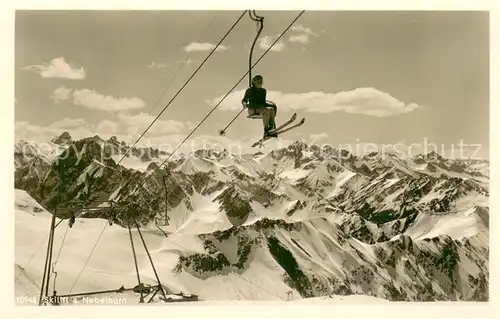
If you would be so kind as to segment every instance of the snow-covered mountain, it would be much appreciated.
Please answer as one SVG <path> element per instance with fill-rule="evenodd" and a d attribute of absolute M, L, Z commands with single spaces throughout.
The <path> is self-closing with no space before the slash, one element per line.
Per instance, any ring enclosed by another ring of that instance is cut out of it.
<path fill-rule="evenodd" d="M 371 154 L 364 157 L 357 157 L 345 151 L 298 142 L 267 153 L 231 154 L 226 151 L 200 150 L 168 162 L 165 166 L 153 171 L 167 154 L 159 150 L 132 149 L 127 161 L 117 162 L 130 147 L 114 139 L 104 141 L 97 136 L 77 141 L 65 136 L 63 145 L 55 143 L 59 157 L 44 155 L 34 148 L 29 159 L 16 152 L 16 188 L 24 190 L 48 211 L 77 199 L 91 201 L 113 199 L 120 204 L 108 218 L 114 222 L 106 241 L 124 242 L 117 251 L 103 248 L 102 253 L 109 259 L 116 258 L 122 267 L 128 267 L 132 281 L 134 272 L 130 257 L 126 244 L 127 229 L 121 227 L 133 216 L 140 222 L 156 263 L 160 264 L 162 283 L 171 291 L 181 290 L 199 295 L 203 299 L 295 299 L 335 295 L 361 294 L 389 300 L 488 300 L 489 255 L 489 162 L 448 159 L 433 153 L 402 159 L 392 155 Z M 93 230 L 67 244 L 76 259 L 86 259 L 88 240 L 101 230 Z M 162 219 L 168 211 L 168 226 L 155 226 L 154 217 Z M 112 270 L 103 264 L 90 261 L 88 268 Z M 87 226 L 100 220 L 78 219 Z M 105 290 L 104 283 L 94 284 Z M 76 269 L 69 270 L 74 278 Z M 78 232 L 77 226 L 68 232 Z M 18 263 L 21 268 L 24 261 L 19 259 Z M 57 280 L 63 285 L 60 273 Z M 143 267 L 148 268 L 144 258 Z"/>

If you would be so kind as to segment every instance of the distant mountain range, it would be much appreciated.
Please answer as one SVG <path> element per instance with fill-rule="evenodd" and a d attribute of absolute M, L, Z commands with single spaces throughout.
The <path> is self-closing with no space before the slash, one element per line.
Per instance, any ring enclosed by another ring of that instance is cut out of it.
<path fill-rule="evenodd" d="M 391 155 L 373 153 L 363 157 L 355 156 L 344 150 L 296 142 L 286 147 L 263 153 L 235 155 L 226 151 L 198 150 L 170 161 L 151 175 L 168 153 L 154 148 L 131 147 L 113 137 L 106 141 L 97 136 L 74 141 L 67 132 L 52 141 L 50 150 L 37 148 L 36 144 L 24 141 L 15 144 L 15 188 L 24 190 L 48 211 L 71 200 L 115 200 L 122 206 L 113 218 L 117 224 L 122 224 L 133 214 L 144 227 L 152 227 L 155 218 L 162 218 L 167 210 L 169 225 L 160 228 L 167 234 L 191 234 L 203 242 L 204 252 L 178 249 L 179 259 L 172 271 L 197 280 L 258 269 L 261 275 L 278 280 L 303 297 L 315 297 L 336 294 L 363 294 L 393 300 L 488 300 L 489 262 L 489 162 L 485 160 L 462 160 L 445 158 L 434 152 L 404 159 Z M 132 160 L 147 167 L 143 169 L 128 165 Z M 128 150 L 130 155 L 118 166 L 118 161 Z"/>

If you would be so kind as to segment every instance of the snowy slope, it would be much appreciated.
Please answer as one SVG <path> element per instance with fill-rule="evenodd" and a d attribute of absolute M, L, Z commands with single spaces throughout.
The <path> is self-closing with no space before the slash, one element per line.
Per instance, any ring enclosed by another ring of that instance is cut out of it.
<path fill-rule="evenodd" d="M 104 232 L 98 245 L 76 284 L 76 277 L 83 266 L 106 222 L 102 220 L 80 220 L 65 234 L 65 223 L 57 230 L 54 242 L 57 254 L 55 269 L 57 273 L 56 288 L 61 293 L 71 293 L 119 288 L 122 284 L 126 287 L 134 286 L 137 282 L 127 230 L 119 227 L 111 227 Z M 285 284 L 276 280 L 276 274 L 280 273 L 279 269 L 271 270 L 265 256 L 261 256 L 242 276 L 229 275 L 225 276 L 214 276 L 202 281 L 185 274 L 180 276 L 174 274 L 171 270 L 176 265 L 177 257 L 178 243 L 182 243 L 182 252 L 203 252 L 204 248 L 200 241 L 193 236 L 175 235 L 168 242 L 164 236 L 152 231 L 144 231 L 145 239 L 155 261 L 155 265 L 162 278 L 163 285 L 171 292 L 194 292 L 208 299 L 226 300 L 231 299 L 246 299 L 259 300 L 280 299 L 272 294 L 284 297 L 289 289 Z M 23 191 L 16 190 L 16 296 L 34 296 L 39 294 L 40 285 L 47 241 L 47 234 L 51 220 L 51 215 L 44 211 L 38 211 L 40 206 Z M 144 251 L 136 247 L 138 254 L 138 261 L 142 282 L 153 284 L 154 275 Z M 137 247 L 141 244 L 135 231 L 133 236 Z M 63 236 L 66 236 L 63 248 L 59 254 L 59 249 Z M 270 292 L 266 291 L 262 286 L 269 286 Z M 270 284 L 269 280 L 273 281 L 276 284 Z M 135 296 L 129 294 L 128 299 Z M 134 297 L 138 299 L 138 294 Z"/>
<path fill-rule="evenodd" d="M 339 227 L 323 219 L 309 220 L 299 226 L 271 228 L 260 225 L 264 232 L 270 234 L 294 256 L 303 272 L 302 276 L 314 276 L 313 287 L 307 288 L 307 281 L 293 289 L 286 278 L 285 271 L 264 243 L 256 227 L 248 227 L 239 234 L 227 235 L 221 240 L 219 235 L 198 236 L 184 232 L 174 233 L 167 239 L 159 230 L 144 229 L 143 233 L 163 284 L 170 293 L 184 292 L 198 294 L 202 300 L 283 300 L 303 298 L 298 291 L 323 291 L 323 295 L 356 293 L 391 299 L 382 288 L 397 277 L 400 286 L 406 276 L 403 261 L 412 263 L 416 267 L 414 256 L 409 255 L 396 262 L 396 274 L 391 274 L 391 270 L 376 266 L 394 251 L 393 244 L 369 245 L 348 238 Z M 79 219 L 67 233 L 63 248 L 59 254 L 60 245 L 66 230 L 66 221 L 57 230 L 54 245 L 57 276 L 56 285 L 58 292 L 64 293 L 112 289 L 134 286 L 137 282 L 127 230 L 118 226 L 109 226 L 106 220 L 92 219 Z M 51 217 L 49 213 L 39 210 L 39 205 L 24 192 L 16 190 L 16 294 L 20 296 L 33 293 L 41 281 L 47 235 Z M 191 257 L 197 254 L 203 257 L 210 256 L 214 250 L 225 255 L 231 265 L 236 265 L 242 256 L 240 251 L 242 240 L 254 240 L 247 259 L 241 268 L 233 266 L 223 267 L 220 272 L 201 271 L 192 267 L 197 265 L 197 261 Z M 142 282 L 154 285 L 154 275 L 145 253 L 140 247 L 140 241 L 137 233 L 133 230 Z M 474 263 L 476 256 L 469 261 L 469 269 L 459 271 L 461 277 L 471 275 L 476 278 L 480 269 Z M 438 279 L 434 279 L 428 271 L 420 269 L 425 272 L 424 277 L 434 282 L 436 292 L 444 295 Z M 428 241 L 414 244 L 420 250 L 439 251 L 439 246 L 429 246 Z M 76 280 L 103 228 L 105 229 L 100 240 L 80 277 Z M 374 277 L 371 281 L 361 281 L 356 272 L 361 270 Z M 339 281 L 329 288 L 325 285 L 335 278 Z M 395 238 L 394 244 L 404 243 L 405 239 Z M 349 285 L 339 283 L 348 279 Z M 370 270 L 373 266 L 377 271 Z"/>

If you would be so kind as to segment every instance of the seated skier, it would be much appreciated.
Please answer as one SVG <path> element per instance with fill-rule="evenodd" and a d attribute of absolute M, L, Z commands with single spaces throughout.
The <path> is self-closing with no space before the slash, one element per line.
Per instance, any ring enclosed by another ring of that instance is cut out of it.
<path fill-rule="evenodd" d="M 278 137 L 277 133 L 271 131 L 276 129 L 275 120 L 277 109 L 276 104 L 266 101 L 266 95 L 267 91 L 262 86 L 263 82 L 263 78 L 260 74 L 253 77 L 251 87 L 247 89 L 244 96 L 242 100 L 242 106 L 245 108 L 250 108 L 254 110 L 254 114 L 262 115 L 263 120 L 264 132 L 264 137 Z"/>

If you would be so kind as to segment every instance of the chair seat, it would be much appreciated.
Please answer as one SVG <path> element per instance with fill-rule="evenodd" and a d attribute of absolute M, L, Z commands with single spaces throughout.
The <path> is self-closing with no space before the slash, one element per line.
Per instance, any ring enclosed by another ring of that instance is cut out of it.
<path fill-rule="evenodd" d="M 248 112 L 247 118 L 252 119 L 262 119 L 263 117 L 261 113 L 259 112 L 263 109 L 258 109 L 250 108 L 251 107 L 247 108 L 247 112 Z M 267 101 L 267 100 L 265 101 L 271 104 L 275 104 L 271 101 Z"/>
<path fill-rule="evenodd" d="M 247 118 L 254 119 L 261 119 L 263 118 L 262 114 L 259 113 L 261 112 L 255 112 L 257 111 L 256 109 L 248 108 L 247 111 L 248 113 Z"/>
<path fill-rule="evenodd" d="M 262 115 L 258 114 L 251 114 L 253 115 L 248 115 L 247 118 L 252 119 L 262 119 L 263 117 Z"/>

